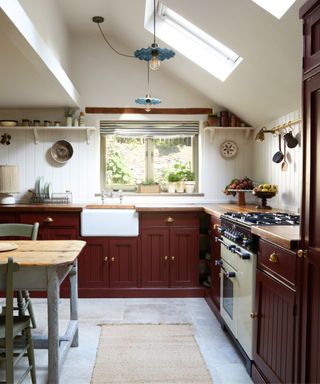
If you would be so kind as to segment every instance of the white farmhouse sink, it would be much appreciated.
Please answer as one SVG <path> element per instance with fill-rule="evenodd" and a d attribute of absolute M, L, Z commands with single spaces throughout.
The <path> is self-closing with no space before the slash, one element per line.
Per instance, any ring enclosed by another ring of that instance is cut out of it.
<path fill-rule="evenodd" d="M 139 216 L 135 209 L 84 209 L 81 213 L 81 236 L 122 236 L 131 237 L 138 236 L 139 232 Z"/>

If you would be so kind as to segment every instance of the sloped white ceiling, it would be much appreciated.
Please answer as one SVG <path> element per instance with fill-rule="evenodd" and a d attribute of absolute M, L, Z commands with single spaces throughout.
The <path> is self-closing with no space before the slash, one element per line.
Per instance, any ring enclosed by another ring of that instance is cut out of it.
<path fill-rule="evenodd" d="M 249 0 L 162 0 L 165 4 L 228 46 L 245 59 L 225 82 L 221 82 L 178 53 L 175 58 L 165 63 L 161 69 L 169 78 L 173 77 L 212 102 L 208 107 L 217 104 L 232 111 L 252 125 L 258 126 L 274 119 L 300 107 L 302 48 L 302 24 L 298 17 L 298 10 L 305 0 L 298 0 L 282 19 L 278 20 Z M 103 28 L 110 41 L 117 41 L 130 52 L 150 44 L 153 36 L 144 29 L 144 20 L 145 0 L 92 0 L 88 1 L 70 0 L 52 0 L 59 6 L 60 12 L 70 32 L 72 45 L 72 35 L 101 38 L 96 25 L 91 22 L 92 16 L 99 15 L 105 17 Z M 160 41 L 161 47 L 166 45 Z"/>

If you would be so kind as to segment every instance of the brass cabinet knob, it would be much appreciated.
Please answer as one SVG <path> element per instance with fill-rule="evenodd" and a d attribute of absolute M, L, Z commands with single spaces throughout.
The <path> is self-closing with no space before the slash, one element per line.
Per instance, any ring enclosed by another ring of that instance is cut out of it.
<path fill-rule="evenodd" d="M 104 260 L 106 263 L 108 261 L 108 257 L 105 257 Z"/>
<path fill-rule="evenodd" d="M 164 256 L 164 260 L 168 260 L 168 256 Z"/>
<path fill-rule="evenodd" d="M 174 219 L 173 218 L 169 216 L 169 217 L 165 219 L 165 222 L 168 223 L 173 223 L 174 221 Z"/>
<path fill-rule="evenodd" d="M 305 250 L 299 249 L 297 252 L 297 256 L 300 258 L 304 257 L 305 259 L 307 256 L 307 250 Z"/>
<path fill-rule="evenodd" d="M 115 260 L 114 256 L 113 258 L 112 256 L 111 261 L 114 262 Z"/>
<path fill-rule="evenodd" d="M 273 263 L 279 263 L 279 259 L 277 254 L 275 253 L 277 252 L 273 252 L 269 257 L 269 261 Z"/>
<path fill-rule="evenodd" d="M 250 313 L 250 316 L 253 320 L 254 319 L 258 318 L 258 314 L 259 313 L 254 312 Z"/>
<path fill-rule="evenodd" d="M 214 224 L 213 227 L 214 230 L 216 230 L 221 226 L 218 224 Z"/>
<path fill-rule="evenodd" d="M 54 221 L 52 217 L 49 216 L 47 217 L 42 221 L 45 223 L 52 223 Z"/>
<path fill-rule="evenodd" d="M 171 260 L 174 261 L 175 259 L 175 257 L 173 256 L 171 256 Z"/>

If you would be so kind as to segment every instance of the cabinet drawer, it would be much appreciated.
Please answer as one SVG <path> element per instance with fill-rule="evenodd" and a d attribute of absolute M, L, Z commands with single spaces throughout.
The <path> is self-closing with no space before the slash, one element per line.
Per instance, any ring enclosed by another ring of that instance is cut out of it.
<path fill-rule="evenodd" d="M 60 213 L 49 212 L 45 213 L 21 213 L 19 216 L 19 221 L 22 223 L 30 223 L 39 222 L 40 226 L 52 226 L 57 227 L 55 226 L 64 227 L 79 227 L 79 214 L 69 213 Z"/>
<path fill-rule="evenodd" d="M 157 227 L 162 226 L 169 227 L 175 226 L 199 227 L 199 217 L 198 213 L 184 213 L 166 212 L 164 213 L 145 213 L 141 214 L 140 218 L 140 222 L 142 227 Z"/>
<path fill-rule="evenodd" d="M 296 285 L 296 279 L 297 257 L 295 253 L 291 251 L 285 249 L 263 240 L 259 240 L 258 264 L 258 268 L 266 270 L 271 273 L 276 277 L 282 280 L 287 283 L 289 282 L 292 285 Z"/>

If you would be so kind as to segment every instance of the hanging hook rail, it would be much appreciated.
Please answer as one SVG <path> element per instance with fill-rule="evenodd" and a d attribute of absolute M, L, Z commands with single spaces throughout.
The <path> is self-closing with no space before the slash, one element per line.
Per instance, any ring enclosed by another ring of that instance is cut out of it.
<path fill-rule="evenodd" d="M 286 123 L 278 125 L 270 129 L 272 130 L 269 130 L 273 133 L 277 133 L 280 132 L 285 129 L 293 125 L 297 124 L 301 122 L 301 121 L 300 117 L 299 119 L 294 119 L 296 120 L 289 121 Z"/>

